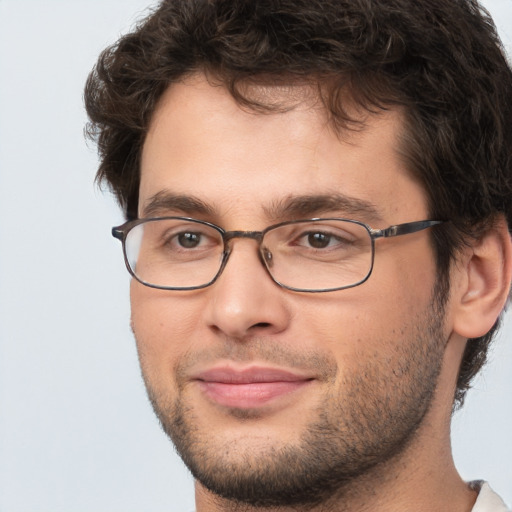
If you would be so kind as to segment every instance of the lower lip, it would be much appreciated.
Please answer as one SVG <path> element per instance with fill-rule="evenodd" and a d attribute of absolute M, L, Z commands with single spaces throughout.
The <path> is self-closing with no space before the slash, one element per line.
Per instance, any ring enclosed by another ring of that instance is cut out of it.
<path fill-rule="evenodd" d="M 301 381 L 288 381 L 243 383 L 239 384 L 201 381 L 200 386 L 207 397 L 216 403 L 223 406 L 238 408 L 253 408 L 260 407 L 270 402 L 300 389 L 308 385 L 312 381 L 306 380 Z"/>

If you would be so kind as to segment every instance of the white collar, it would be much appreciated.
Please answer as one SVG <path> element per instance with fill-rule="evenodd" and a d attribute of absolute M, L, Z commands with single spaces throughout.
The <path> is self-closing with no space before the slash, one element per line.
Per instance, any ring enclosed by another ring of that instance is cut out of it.
<path fill-rule="evenodd" d="M 480 481 L 469 482 L 470 487 L 475 490 L 479 491 L 477 499 L 471 512 L 511 512 L 506 506 L 502 500 L 490 487 L 487 482 Z"/>

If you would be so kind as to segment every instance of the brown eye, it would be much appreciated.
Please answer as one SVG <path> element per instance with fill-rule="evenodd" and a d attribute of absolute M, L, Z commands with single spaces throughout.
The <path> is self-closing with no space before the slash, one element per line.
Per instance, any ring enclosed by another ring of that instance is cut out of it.
<path fill-rule="evenodd" d="M 329 246 L 331 240 L 331 236 L 324 233 L 317 232 L 319 233 L 310 233 L 308 236 L 308 242 L 310 246 L 317 249 L 321 249 Z"/>
<path fill-rule="evenodd" d="M 197 247 L 201 242 L 201 235 L 197 233 L 188 232 L 178 234 L 178 241 L 179 245 L 183 247 L 188 249 Z"/>

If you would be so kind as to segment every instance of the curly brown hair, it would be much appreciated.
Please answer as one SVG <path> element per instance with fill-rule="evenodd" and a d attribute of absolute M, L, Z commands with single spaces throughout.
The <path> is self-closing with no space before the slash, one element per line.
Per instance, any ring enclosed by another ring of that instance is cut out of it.
<path fill-rule="evenodd" d="M 428 198 L 431 218 L 451 220 L 432 234 L 439 274 L 436 294 L 442 305 L 449 288 L 449 268 L 458 248 L 470 237 L 479 237 L 502 215 L 512 227 L 512 74 L 490 16 L 475 0 L 163 0 L 152 13 L 101 55 L 85 86 L 85 103 L 90 120 L 86 133 L 97 143 L 101 161 L 96 179 L 109 183 L 128 218 L 137 218 L 140 155 L 152 116 L 163 92 L 173 83 L 201 70 L 225 86 L 242 106 L 262 111 L 276 109 L 247 96 L 244 84 L 261 82 L 290 83 L 300 81 L 316 85 L 329 117 L 337 127 L 349 127 L 358 122 L 347 115 L 347 99 L 372 112 L 399 106 L 406 114 L 400 151 L 411 173 L 422 183 Z M 486 360 L 487 351 L 500 319 L 487 335 L 469 341 L 461 365 L 454 405 L 461 405 L 472 380 Z"/>

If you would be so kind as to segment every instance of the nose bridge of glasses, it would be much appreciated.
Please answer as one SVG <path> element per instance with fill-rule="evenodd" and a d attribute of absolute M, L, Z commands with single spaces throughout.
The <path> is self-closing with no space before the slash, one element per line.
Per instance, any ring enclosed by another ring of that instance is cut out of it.
<path fill-rule="evenodd" d="M 257 242 L 259 249 L 258 254 L 261 262 L 269 271 L 272 264 L 272 254 L 266 248 L 262 248 L 261 244 L 265 233 L 261 231 L 230 231 L 223 233 L 223 238 L 225 249 L 225 254 L 222 267 L 224 267 L 231 253 L 231 247 L 229 247 L 229 242 L 236 238 L 242 238 L 255 240 Z"/>
<path fill-rule="evenodd" d="M 226 244 L 233 239 L 238 238 L 243 238 L 254 239 L 260 244 L 263 238 L 263 232 L 259 231 L 228 231 L 223 234 L 223 239 Z"/>

